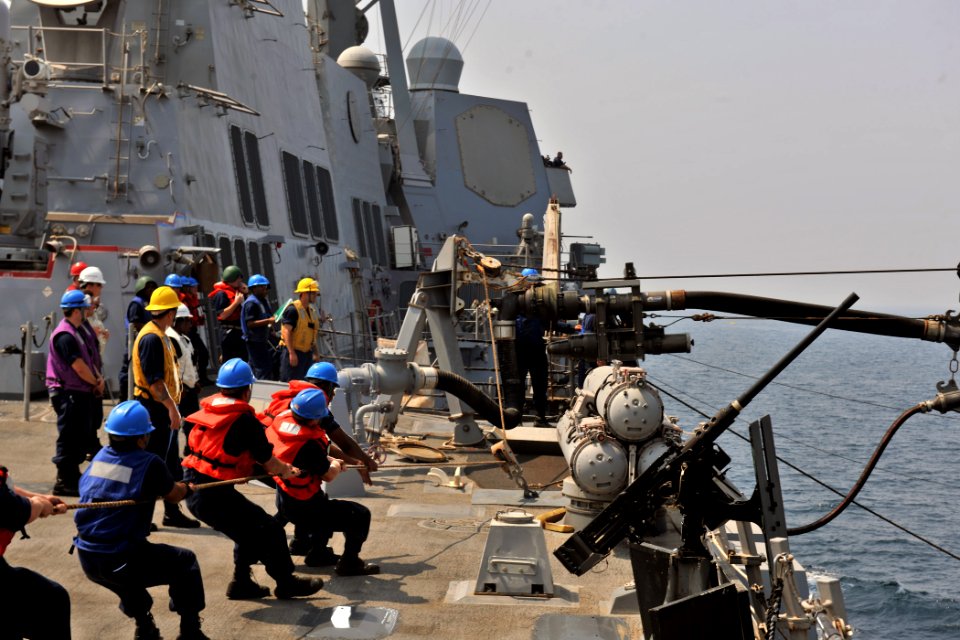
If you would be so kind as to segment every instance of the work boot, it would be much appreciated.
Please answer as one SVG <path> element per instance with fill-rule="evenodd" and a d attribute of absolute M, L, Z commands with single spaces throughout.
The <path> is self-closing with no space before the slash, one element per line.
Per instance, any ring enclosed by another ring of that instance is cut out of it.
<path fill-rule="evenodd" d="M 341 557 L 340 555 L 335 553 L 328 545 L 324 547 L 311 549 L 306 555 L 304 559 L 304 564 L 309 567 L 319 567 L 332 566 L 337 564 Z"/>
<path fill-rule="evenodd" d="M 292 556 L 304 556 L 309 554 L 312 549 L 312 544 L 310 540 L 302 538 L 294 537 L 289 544 L 289 551 Z"/>
<path fill-rule="evenodd" d="M 205 635 L 201 629 L 201 618 L 195 614 L 181 616 L 180 631 L 176 640 L 211 640 Z"/>
<path fill-rule="evenodd" d="M 374 575 L 380 573 L 380 568 L 377 564 L 367 563 L 357 556 L 353 558 L 343 558 L 336 564 L 335 571 L 339 576 L 357 576 Z"/>
<path fill-rule="evenodd" d="M 202 524 L 198 521 L 190 518 L 181 511 L 179 505 L 171 505 L 165 508 L 165 514 L 162 521 L 163 526 L 170 527 L 190 529 L 199 528 Z"/>
<path fill-rule="evenodd" d="M 71 481 L 65 480 L 62 474 L 58 473 L 54 486 L 51 493 L 56 496 L 73 497 L 79 497 L 79 480 L 75 480 Z"/>
<path fill-rule="evenodd" d="M 233 600 L 259 599 L 269 596 L 270 592 L 269 588 L 258 584 L 248 572 L 245 576 L 241 575 L 235 575 L 234 579 L 230 582 L 225 593 L 227 598 Z"/>
<path fill-rule="evenodd" d="M 312 595 L 321 589 L 324 583 L 322 579 L 296 575 L 292 575 L 278 584 L 274 590 L 274 595 L 279 599 L 287 599 Z"/>
<path fill-rule="evenodd" d="M 151 613 L 148 612 L 144 615 L 136 618 L 136 627 L 134 640 L 162 640 L 159 630 Z"/>

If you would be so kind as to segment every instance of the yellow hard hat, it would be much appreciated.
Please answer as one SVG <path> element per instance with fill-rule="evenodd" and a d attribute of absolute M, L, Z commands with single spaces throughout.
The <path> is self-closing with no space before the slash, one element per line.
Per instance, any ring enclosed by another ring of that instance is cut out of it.
<path fill-rule="evenodd" d="M 298 282 L 294 293 L 304 293 L 315 292 L 319 293 L 319 286 L 315 279 L 307 277 L 302 279 Z"/>
<path fill-rule="evenodd" d="M 171 287 L 165 286 L 159 286 L 152 294 L 150 298 L 150 303 L 146 307 L 146 311 L 165 311 L 171 309 L 175 309 L 180 306 L 180 301 L 178 295 Z"/>

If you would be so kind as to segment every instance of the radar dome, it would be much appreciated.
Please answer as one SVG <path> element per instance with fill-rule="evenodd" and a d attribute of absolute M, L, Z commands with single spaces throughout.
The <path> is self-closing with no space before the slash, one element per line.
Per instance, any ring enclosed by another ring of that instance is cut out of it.
<path fill-rule="evenodd" d="M 457 92 L 463 65 L 463 59 L 460 52 L 454 43 L 447 39 L 439 37 L 427 37 L 416 43 L 412 48 L 406 61 L 411 91 L 422 90 L 439 90 Z"/>
<path fill-rule="evenodd" d="M 367 48 L 360 46 L 353 46 L 344 50 L 337 59 L 338 64 L 352 73 L 362 80 L 370 88 L 376 83 L 381 71 L 381 67 L 376 55 Z"/>

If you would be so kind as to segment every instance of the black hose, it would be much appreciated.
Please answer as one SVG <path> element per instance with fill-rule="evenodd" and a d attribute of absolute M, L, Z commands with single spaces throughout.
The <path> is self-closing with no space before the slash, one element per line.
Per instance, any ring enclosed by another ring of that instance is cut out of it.
<path fill-rule="evenodd" d="M 735 313 L 793 323 L 815 325 L 831 311 L 830 307 L 806 303 L 723 292 L 697 291 L 685 291 L 685 308 Z M 866 311 L 847 310 L 830 325 L 835 329 L 894 337 L 922 339 L 952 343 L 957 336 L 947 335 L 940 341 L 926 336 L 927 322 L 923 320 Z"/>
<path fill-rule="evenodd" d="M 496 426 L 511 430 L 521 422 L 522 416 L 520 411 L 512 407 L 506 407 L 503 412 L 503 420 L 506 424 L 501 425 L 501 417 L 499 405 L 468 380 L 460 375 L 445 370 L 437 370 L 438 378 L 436 389 L 448 392 L 465 402 L 478 413 L 480 417 Z"/>
<path fill-rule="evenodd" d="M 855 499 L 874 469 L 888 444 L 894 435 L 912 415 L 926 411 L 926 403 L 920 403 L 901 414 L 890 426 L 865 467 L 857 481 L 850 491 L 836 507 L 824 516 L 813 522 L 806 525 L 794 528 L 787 528 L 788 535 L 799 535 L 813 531 L 827 524 L 841 514 Z"/>

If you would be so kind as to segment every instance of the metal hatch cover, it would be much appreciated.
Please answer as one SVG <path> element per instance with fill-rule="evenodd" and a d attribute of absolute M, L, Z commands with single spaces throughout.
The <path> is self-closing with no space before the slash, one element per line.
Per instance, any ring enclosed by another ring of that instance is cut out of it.
<path fill-rule="evenodd" d="M 320 610 L 321 618 L 325 620 L 305 635 L 306 638 L 330 640 L 378 640 L 387 637 L 393 633 L 398 619 L 398 610 L 390 608 L 377 607 L 349 606 L 345 605 L 326 608 Z"/>
<path fill-rule="evenodd" d="M 633 636 L 630 626 L 624 619 L 616 617 L 590 616 L 581 616 L 558 614 L 545 614 L 538 619 L 532 635 L 533 640 L 627 640 Z"/>

